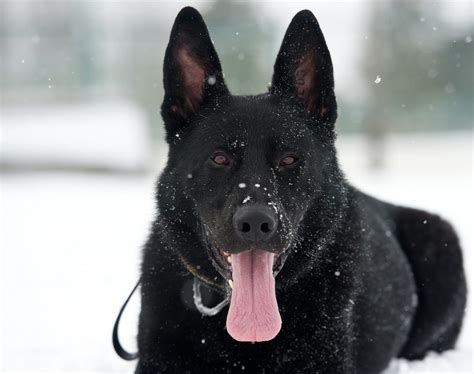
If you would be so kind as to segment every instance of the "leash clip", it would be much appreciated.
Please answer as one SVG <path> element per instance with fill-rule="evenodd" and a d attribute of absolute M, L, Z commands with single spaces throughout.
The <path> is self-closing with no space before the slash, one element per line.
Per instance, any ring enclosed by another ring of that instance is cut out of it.
<path fill-rule="evenodd" d="M 215 306 L 210 308 L 204 305 L 202 301 L 201 291 L 200 286 L 201 288 L 202 282 L 196 277 L 194 277 L 193 286 L 193 295 L 194 303 L 199 312 L 204 316 L 208 316 L 209 317 L 214 316 L 220 312 L 223 308 L 229 304 L 230 300 L 229 294 L 225 299 Z"/>

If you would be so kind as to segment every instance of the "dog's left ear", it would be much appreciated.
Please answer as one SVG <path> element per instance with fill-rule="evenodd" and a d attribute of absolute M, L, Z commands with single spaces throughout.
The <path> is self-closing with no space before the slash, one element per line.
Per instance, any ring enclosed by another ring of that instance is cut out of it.
<path fill-rule="evenodd" d="M 166 50 L 164 62 L 164 83 L 165 95 L 161 110 L 169 138 L 187 125 L 189 121 L 205 104 L 222 95 L 228 95 L 229 92 L 225 84 L 220 62 L 211 40 L 203 18 L 197 10 L 191 7 L 185 7 L 179 13 L 176 18 L 172 29 L 168 46 Z"/>
<path fill-rule="evenodd" d="M 296 14 L 289 26 L 286 33 L 274 66 L 274 72 L 272 84 L 270 90 L 272 94 L 295 98 L 303 105 L 306 110 L 320 122 L 333 125 L 337 117 L 337 107 L 334 90 L 333 68 L 331 58 L 324 37 L 317 21 L 311 11 L 303 10 Z"/>

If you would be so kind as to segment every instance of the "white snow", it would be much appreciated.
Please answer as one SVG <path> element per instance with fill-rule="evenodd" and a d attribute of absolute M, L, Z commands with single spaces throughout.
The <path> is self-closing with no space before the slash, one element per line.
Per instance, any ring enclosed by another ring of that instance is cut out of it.
<path fill-rule="evenodd" d="M 442 354 L 438 354 L 434 352 L 429 353 L 427 357 L 422 361 L 417 361 L 397 360 L 393 361 L 388 369 L 383 374 L 417 374 L 454 373 L 459 374 L 461 373 L 472 374 L 473 362 L 472 350 L 465 350 L 459 349 L 446 352 Z"/>
<path fill-rule="evenodd" d="M 150 150 L 150 135 L 143 112 L 130 102 L 124 101 L 86 102 L 69 106 L 33 107 L 0 109 L 1 127 L 1 162 L 11 165 L 42 167 L 41 166 L 65 167 L 69 166 L 80 167 L 97 167 L 130 170 L 147 167 L 148 157 Z"/>
<path fill-rule="evenodd" d="M 207 81 L 209 85 L 214 85 L 216 82 L 216 77 L 213 75 L 211 75 L 209 76 Z"/>
<path fill-rule="evenodd" d="M 133 371 L 136 362 L 125 362 L 115 355 L 111 342 L 111 331 L 118 310 L 137 280 L 141 250 L 154 212 L 153 200 L 155 176 L 112 175 L 102 176 L 95 174 L 42 173 L 25 174 L 1 174 L 1 200 L 2 304 L 3 372 L 69 372 L 116 373 Z M 452 222 L 461 237 L 470 289 L 474 289 L 472 213 L 472 134 L 399 135 L 387 141 L 387 168 L 378 173 L 371 173 L 366 169 L 366 141 L 359 137 L 342 137 L 339 142 L 340 159 L 349 180 L 366 192 L 393 202 L 423 208 L 441 214 Z M 439 355 L 432 354 L 422 362 L 395 361 L 384 374 L 456 373 L 473 373 L 473 329 L 474 315 L 470 301 L 464 327 L 456 350 Z M 134 297 L 124 315 L 119 335 L 128 349 L 134 352 L 137 317 L 139 306 L 138 298 Z"/>
<path fill-rule="evenodd" d="M 124 371 L 131 372 L 134 365 L 118 359 L 111 347 L 111 331 L 116 313 L 138 278 L 140 249 L 146 237 L 153 212 L 153 177 L 105 177 L 74 174 L 35 174 L 2 174 L 1 244 L 3 259 L 2 302 L 3 371 L 8 372 L 22 371 L 115 372 Z M 138 300 L 134 297 L 130 310 L 125 313 L 121 335 L 126 346 L 133 350 Z"/>
<path fill-rule="evenodd" d="M 375 80 L 374 81 L 375 84 L 379 84 L 382 80 L 380 76 L 381 75 L 377 75 Z"/>

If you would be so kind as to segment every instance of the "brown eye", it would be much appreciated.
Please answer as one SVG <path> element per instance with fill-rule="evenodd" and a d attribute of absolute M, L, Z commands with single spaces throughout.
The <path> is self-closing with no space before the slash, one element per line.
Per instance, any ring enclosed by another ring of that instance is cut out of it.
<path fill-rule="evenodd" d="M 294 156 L 286 156 L 280 160 L 279 165 L 280 166 L 284 167 L 293 165 L 294 164 L 297 162 L 297 158 Z"/>
<path fill-rule="evenodd" d="M 229 164 L 230 162 L 227 156 L 221 153 L 217 153 L 219 154 L 214 154 L 211 158 L 211 159 L 215 164 L 224 166 Z"/>

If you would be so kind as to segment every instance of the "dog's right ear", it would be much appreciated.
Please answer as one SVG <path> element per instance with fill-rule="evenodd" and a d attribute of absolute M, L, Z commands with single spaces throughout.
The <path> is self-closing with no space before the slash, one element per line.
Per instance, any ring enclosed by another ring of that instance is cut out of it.
<path fill-rule="evenodd" d="M 169 139 L 187 125 L 192 117 L 206 104 L 224 95 L 230 95 L 225 84 L 220 62 L 211 40 L 206 26 L 202 17 L 198 11 L 191 7 L 184 7 L 177 16 L 172 29 L 168 46 L 165 53 L 163 77 L 165 94 L 161 109 L 163 118 Z"/>

